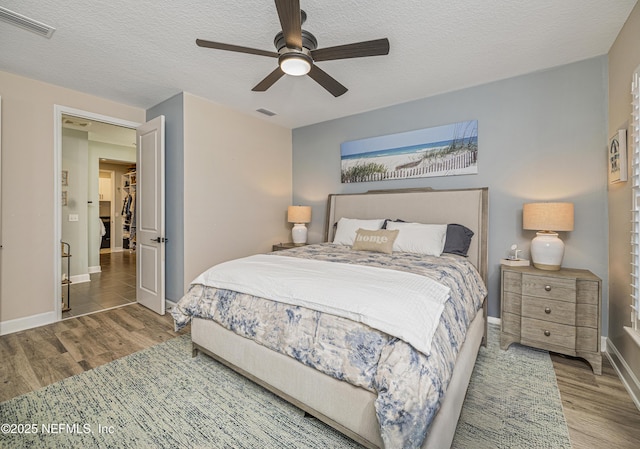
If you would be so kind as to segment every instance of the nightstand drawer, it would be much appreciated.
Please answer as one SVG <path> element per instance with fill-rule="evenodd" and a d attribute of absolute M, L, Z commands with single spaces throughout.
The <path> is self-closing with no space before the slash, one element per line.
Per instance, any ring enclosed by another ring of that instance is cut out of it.
<path fill-rule="evenodd" d="M 600 288 L 600 282 L 595 281 L 578 280 L 577 285 L 577 295 L 576 293 L 578 303 L 591 304 L 597 306 L 599 302 L 600 294 L 599 290 Z"/>
<path fill-rule="evenodd" d="M 553 300 L 526 296 L 522 296 L 522 316 L 536 319 L 574 326 L 576 323 L 576 304 L 570 302 Z"/>
<path fill-rule="evenodd" d="M 593 328 L 577 327 L 576 350 L 581 351 L 600 352 L 598 343 L 598 330 Z"/>
<path fill-rule="evenodd" d="M 599 322 L 598 309 L 597 305 L 583 304 L 577 303 L 576 326 L 581 326 L 595 328 L 599 328 Z"/>
<path fill-rule="evenodd" d="M 510 292 L 503 292 L 503 305 L 502 303 L 503 312 L 511 313 L 521 315 L 521 295 Z"/>
<path fill-rule="evenodd" d="M 505 292 L 511 292 L 515 293 L 520 294 L 522 290 L 522 275 L 518 273 L 506 271 L 503 274 L 502 284 L 503 282 L 503 288 Z"/>
<path fill-rule="evenodd" d="M 537 341 L 549 345 L 561 346 L 568 349 L 575 350 L 576 334 L 576 330 L 575 326 L 571 326 L 529 318 L 523 317 L 521 333 L 523 340 L 528 340 Z"/>
<path fill-rule="evenodd" d="M 576 303 L 576 283 L 575 279 L 568 279 L 557 277 L 551 277 L 523 274 L 522 279 L 522 293 L 527 295 L 550 299 L 554 299 Z"/>
<path fill-rule="evenodd" d="M 508 313 L 503 313 L 501 320 L 502 332 L 518 336 L 518 338 L 520 334 L 521 322 L 520 324 L 521 319 L 519 315 Z"/>

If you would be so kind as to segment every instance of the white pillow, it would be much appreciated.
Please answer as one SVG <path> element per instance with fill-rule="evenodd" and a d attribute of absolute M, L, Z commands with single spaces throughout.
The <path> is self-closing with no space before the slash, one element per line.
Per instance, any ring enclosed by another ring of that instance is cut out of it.
<path fill-rule="evenodd" d="M 447 225 L 397 222 L 388 221 L 386 228 L 392 230 L 398 230 L 400 231 L 393 245 L 393 251 L 406 252 L 437 256 L 440 256 L 444 248 L 446 237 Z"/>
<path fill-rule="evenodd" d="M 357 229 L 374 230 L 382 229 L 385 219 L 376 219 L 368 220 L 344 218 L 344 217 L 338 221 L 337 228 L 334 238 L 333 243 L 338 244 L 352 246 L 356 236 Z"/>

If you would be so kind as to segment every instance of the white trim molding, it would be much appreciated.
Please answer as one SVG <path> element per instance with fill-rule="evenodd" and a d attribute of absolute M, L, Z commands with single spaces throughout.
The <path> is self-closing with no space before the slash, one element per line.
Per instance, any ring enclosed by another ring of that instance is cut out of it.
<path fill-rule="evenodd" d="M 611 340 L 608 340 L 607 345 L 607 351 L 606 353 L 612 365 L 621 381 L 627 390 L 632 400 L 638 409 L 640 410 L 640 382 L 624 359 Z"/>
<path fill-rule="evenodd" d="M 73 284 L 90 282 L 91 281 L 90 276 L 89 274 L 81 274 L 79 275 L 74 275 L 69 277 L 69 279 Z"/>
<path fill-rule="evenodd" d="M 173 301 L 166 298 L 165 299 L 165 310 L 168 311 L 177 305 L 177 303 Z"/>
<path fill-rule="evenodd" d="M 61 247 L 60 243 L 62 235 L 61 224 L 62 217 L 61 194 L 62 188 L 60 180 L 62 163 L 62 116 L 63 114 L 133 129 L 138 128 L 141 124 L 139 123 L 117 118 L 56 104 L 55 103 L 53 112 L 54 116 L 54 162 L 53 166 L 54 178 L 53 196 L 54 212 L 54 231 L 53 235 L 54 253 L 53 267 L 54 271 L 54 282 L 52 286 L 52 299 L 56 321 L 62 320 L 62 305 L 60 299 L 60 281 L 62 272 L 61 265 Z"/>
<path fill-rule="evenodd" d="M 54 311 L 16 319 L 0 322 L 0 335 L 5 335 L 53 323 L 58 320 Z"/>

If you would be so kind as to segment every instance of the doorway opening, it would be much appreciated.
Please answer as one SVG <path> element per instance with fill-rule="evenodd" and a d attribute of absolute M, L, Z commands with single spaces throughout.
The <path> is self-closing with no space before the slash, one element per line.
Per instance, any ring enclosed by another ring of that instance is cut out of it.
<path fill-rule="evenodd" d="M 136 169 L 136 123 L 56 106 L 56 149 L 57 173 L 61 173 L 62 182 L 58 184 L 60 202 L 57 212 L 56 267 L 63 285 L 56 285 L 55 302 L 59 320 L 87 314 L 136 302 L 136 253 L 130 242 L 130 236 L 123 215 L 123 205 L 132 188 L 129 180 Z"/>

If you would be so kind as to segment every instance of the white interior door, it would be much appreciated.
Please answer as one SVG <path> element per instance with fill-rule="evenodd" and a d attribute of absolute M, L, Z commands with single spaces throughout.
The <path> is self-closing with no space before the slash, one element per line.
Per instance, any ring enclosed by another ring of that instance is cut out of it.
<path fill-rule="evenodd" d="M 164 184 L 165 120 L 164 116 L 160 116 L 142 125 L 137 130 L 137 165 L 136 218 L 137 302 L 161 315 L 165 314 L 165 236 L 164 203 L 165 189 Z"/>

